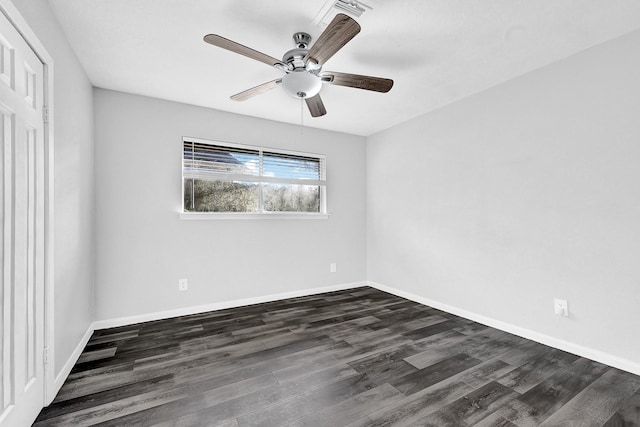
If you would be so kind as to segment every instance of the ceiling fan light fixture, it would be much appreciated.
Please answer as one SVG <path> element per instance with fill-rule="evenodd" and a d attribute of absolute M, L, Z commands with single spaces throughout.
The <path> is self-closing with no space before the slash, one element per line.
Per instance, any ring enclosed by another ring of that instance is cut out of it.
<path fill-rule="evenodd" d="M 302 70 L 294 71 L 287 74 L 282 77 L 282 86 L 288 94 L 296 98 L 301 99 L 311 98 L 319 93 L 322 86 L 322 81 L 317 75 L 310 73 L 303 69 Z"/>

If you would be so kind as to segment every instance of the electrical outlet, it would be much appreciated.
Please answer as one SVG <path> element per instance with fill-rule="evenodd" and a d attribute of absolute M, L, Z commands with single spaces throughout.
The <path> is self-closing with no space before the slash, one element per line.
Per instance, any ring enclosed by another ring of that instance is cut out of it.
<path fill-rule="evenodd" d="M 554 299 L 554 311 L 556 315 L 567 317 L 569 316 L 568 304 L 567 300 L 558 299 Z"/>
<path fill-rule="evenodd" d="M 330 266 L 330 271 L 331 273 L 335 273 L 337 270 L 337 268 L 336 263 L 331 263 Z"/>
<path fill-rule="evenodd" d="M 187 291 L 188 289 L 188 279 L 184 278 L 186 279 L 179 279 L 178 287 L 179 291 Z"/>

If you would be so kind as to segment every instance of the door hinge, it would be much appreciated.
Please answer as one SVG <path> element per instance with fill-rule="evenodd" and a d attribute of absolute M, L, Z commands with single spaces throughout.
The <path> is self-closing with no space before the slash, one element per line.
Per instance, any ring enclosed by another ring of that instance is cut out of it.
<path fill-rule="evenodd" d="M 43 356 L 43 361 L 45 365 L 48 364 L 48 347 L 44 347 Z"/>
<path fill-rule="evenodd" d="M 43 119 L 44 123 L 49 123 L 49 109 L 47 106 L 43 106 Z"/>

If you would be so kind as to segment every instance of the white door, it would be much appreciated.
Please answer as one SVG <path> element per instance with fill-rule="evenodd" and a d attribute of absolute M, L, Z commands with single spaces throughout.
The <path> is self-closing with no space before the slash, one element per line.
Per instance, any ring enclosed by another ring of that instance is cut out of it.
<path fill-rule="evenodd" d="M 1 427 L 31 425 L 44 403 L 43 335 L 44 331 L 44 177 L 43 64 L 0 10 L 0 269 L 1 274 L 0 311 L 0 423 Z"/>

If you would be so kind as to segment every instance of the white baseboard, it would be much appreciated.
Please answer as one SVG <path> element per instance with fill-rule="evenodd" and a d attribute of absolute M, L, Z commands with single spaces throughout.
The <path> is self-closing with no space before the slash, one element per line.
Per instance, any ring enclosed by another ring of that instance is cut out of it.
<path fill-rule="evenodd" d="M 86 346 L 95 329 L 93 322 L 89 326 L 78 344 L 58 374 L 56 375 L 52 385 L 47 390 L 45 403 L 47 406 L 52 402 L 67 378 L 80 356 Z"/>
<path fill-rule="evenodd" d="M 580 345 L 548 335 L 514 325 L 459 308 L 381 284 L 369 281 L 368 285 L 379 290 L 425 305 L 498 329 L 521 337 L 577 355 L 638 375 L 640 375 L 640 364 L 636 362 L 609 354 L 602 351 Z"/>
<path fill-rule="evenodd" d="M 164 311 L 96 321 L 92 324 L 96 330 L 129 325 L 139 323 L 201 313 L 268 302 L 323 293 L 343 290 L 366 286 L 368 282 L 356 282 L 301 290 L 242 299 L 221 302 Z"/>

